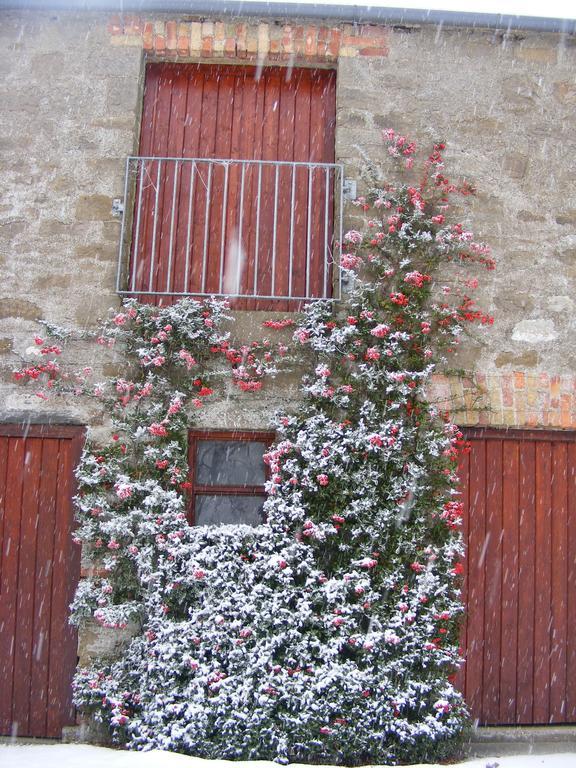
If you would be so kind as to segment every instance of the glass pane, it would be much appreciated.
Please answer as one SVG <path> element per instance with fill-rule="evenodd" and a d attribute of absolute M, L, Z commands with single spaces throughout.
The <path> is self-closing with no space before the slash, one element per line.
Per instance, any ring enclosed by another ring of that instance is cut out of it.
<path fill-rule="evenodd" d="M 265 443 L 252 441 L 213 440 L 202 440 L 198 442 L 196 461 L 196 483 L 200 485 L 219 485 L 230 486 L 263 485 L 265 481 L 265 466 L 262 458 L 266 448 Z"/>
<path fill-rule="evenodd" d="M 265 496 L 238 496 L 230 495 L 220 496 L 199 495 L 195 496 L 195 521 L 197 525 L 240 524 L 257 525 L 264 522 L 262 510 L 265 499 Z"/>

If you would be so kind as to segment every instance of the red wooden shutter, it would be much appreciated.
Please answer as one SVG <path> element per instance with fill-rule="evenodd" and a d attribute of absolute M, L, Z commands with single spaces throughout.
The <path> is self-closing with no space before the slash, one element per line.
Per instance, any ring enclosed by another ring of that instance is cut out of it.
<path fill-rule="evenodd" d="M 77 633 L 68 623 L 68 607 L 73 597 L 79 574 L 79 549 L 71 540 L 72 517 L 73 468 L 79 457 L 82 431 L 73 427 L 30 427 L 26 429 L 0 425 L 0 733 L 8 735 L 61 738 L 63 726 L 73 724 L 75 715 L 71 699 L 71 680 L 76 666 L 77 650 Z"/>
<path fill-rule="evenodd" d="M 137 185 L 129 285 L 131 292 L 216 293 L 265 296 L 320 296 L 333 279 L 324 265 L 325 236 L 333 227 L 333 180 L 324 170 L 255 164 L 229 166 L 201 164 L 148 161 Z M 161 63 L 147 66 L 140 144 L 141 157 L 198 158 L 334 163 L 335 72 L 331 70 Z M 241 300 L 240 308 L 290 308 L 295 302 Z M 221 215 L 225 189 L 227 193 L 226 216 Z M 259 189 L 262 206 L 255 205 Z"/>
<path fill-rule="evenodd" d="M 482 724 L 539 724 L 576 722 L 576 531 L 576 434 L 563 432 L 506 430 L 469 430 L 467 436 L 472 446 L 470 455 L 463 457 L 460 468 L 465 515 L 465 537 L 467 546 L 464 591 L 467 613 L 462 636 L 468 661 L 457 677 L 474 717 Z"/>

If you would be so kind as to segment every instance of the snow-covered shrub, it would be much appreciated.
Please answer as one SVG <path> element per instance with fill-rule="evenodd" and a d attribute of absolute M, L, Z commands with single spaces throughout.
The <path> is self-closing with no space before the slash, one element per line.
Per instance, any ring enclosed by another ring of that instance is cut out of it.
<path fill-rule="evenodd" d="M 466 294 L 436 286 L 437 269 L 447 262 L 493 266 L 486 247 L 473 241 L 465 227 L 445 221 L 450 193 L 470 194 L 470 186 L 455 187 L 442 175 L 442 144 L 426 158 L 421 185 L 388 185 L 357 201 L 368 217 L 365 230 L 346 233 L 340 264 L 347 278 L 348 294 L 342 303 L 311 302 L 295 324 L 294 347 L 306 367 L 300 402 L 276 418 L 277 440 L 265 457 L 270 469 L 265 525 L 190 526 L 186 519 L 186 433 L 195 407 L 214 394 L 205 377 L 211 356 L 223 356 L 233 367 L 234 382 L 248 392 L 258 389 L 266 369 L 274 367 L 270 344 L 232 348 L 219 328 L 226 312 L 222 303 L 185 301 L 163 309 L 131 303 L 107 325 L 99 343 L 121 347 L 132 362 L 133 375 L 98 389 L 117 425 L 110 445 L 86 448 L 78 473 L 78 537 L 92 552 L 95 574 L 80 586 L 74 607 L 77 621 L 90 616 L 104 625 L 119 627 L 136 618 L 141 628 L 118 659 L 78 671 L 74 688 L 78 707 L 110 726 L 116 740 L 132 748 L 176 750 L 204 757 L 312 761 L 350 764 L 440 759 L 452 751 L 467 720 L 465 704 L 449 680 L 459 662 L 458 641 L 461 507 L 456 494 L 456 463 L 463 436 L 426 401 L 424 390 L 431 375 L 459 341 L 466 322 L 491 323 Z M 411 166 L 415 145 L 391 131 L 385 133 L 389 154 Z M 292 320 L 266 322 L 268 328 L 287 328 Z"/>

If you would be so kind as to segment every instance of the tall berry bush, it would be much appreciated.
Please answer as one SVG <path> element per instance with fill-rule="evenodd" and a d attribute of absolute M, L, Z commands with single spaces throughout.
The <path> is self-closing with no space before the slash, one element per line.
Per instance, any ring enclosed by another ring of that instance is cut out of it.
<path fill-rule="evenodd" d="M 489 252 L 460 224 L 448 223 L 449 196 L 473 193 L 469 185 L 453 185 L 443 174 L 442 143 L 426 157 L 418 184 L 380 185 L 356 203 L 367 217 L 364 230 L 347 232 L 339 261 L 347 287 L 345 300 L 336 306 L 322 301 L 310 302 L 295 324 L 294 351 L 307 366 L 299 403 L 276 419 L 277 439 L 265 457 L 270 469 L 264 524 L 191 527 L 186 520 L 186 429 L 206 397 L 217 395 L 204 377 L 216 357 L 232 365 L 233 380 L 243 391 L 254 391 L 287 348 L 264 343 L 233 348 L 221 328 L 226 308 L 218 301 L 185 301 L 164 309 L 130 303 L 106 325 L 99 342 L 120 348 L 131 362 L 130 376 L 93 389 L 81 373 L 57 385 L 103 398 L 115 423 L 109 445 L 86 447 L 78 473 L 78 536 L 93 558 L 93 575 L 81 583 L 75 602 L 76 621 L 91 617 L 108 627 L 133 626 L 134 635 L 118 658 L 78 672 L 74 688 L 78 706 L 109 726 L 117 741 L 137 749 L 159 748 L 215 758 L 267 758 L 352 764 L 437 759 L 450 754 L 466 722 L 466 707 L 449 679 L 459 662 L 458 643 L 461 505 L 457 496 L 455 466 L 463 435 L 426 401 L 428 379 L 460 341 L 466 322 L 490 323 L 492 319 L 476 308 L 469 294 L 477 282 L 467 274 L 447 288 L 439 285 L 438 270 L 475 263 L 492 268 Z M 53 346 L 38 340 L 48 362 L 22 369 L 20 377 L 54 380 L 60 373 Z M 416 146 L 389 130 L 384 137 L 389 154 L 412 172 Z M 267 321 L 268 328 L 287 328 L 293 320 Z"/>

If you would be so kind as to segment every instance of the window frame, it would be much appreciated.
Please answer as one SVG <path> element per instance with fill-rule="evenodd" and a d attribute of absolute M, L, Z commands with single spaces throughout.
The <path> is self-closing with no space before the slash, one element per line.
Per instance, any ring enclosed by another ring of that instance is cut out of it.
<path fill-rule="evenodd" d="M 190 525 L 196 525 L 195 512 L 195 498 L 199 495 L 222 496 L 259 496 L 266 497 L 265 485 L 208 485 L 196 483 L 196 460 L 198 444 L 203 441 L 257 442 L 266 444 L 268 449 L 277 437 L 273 431 L 265 430 L 197 430 L 189 430 L 188 437 L 188 445 L 189 489 L 188 520 Z M 264 462 L 265 476 L 265 482 L 270 478 L 270 470 L 268 465 Z"/>

